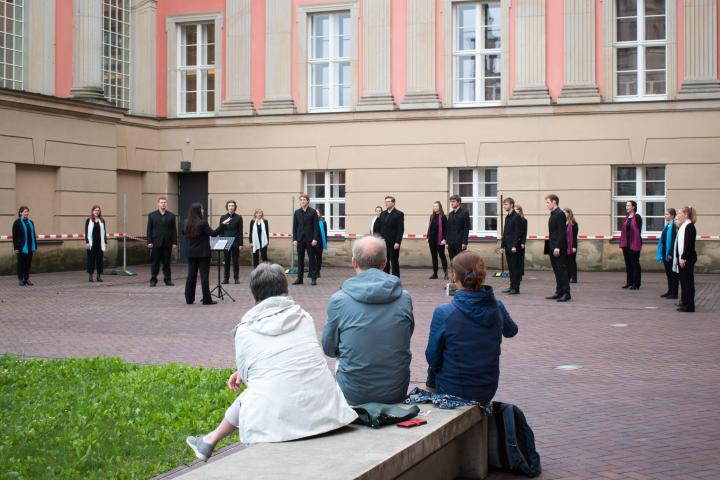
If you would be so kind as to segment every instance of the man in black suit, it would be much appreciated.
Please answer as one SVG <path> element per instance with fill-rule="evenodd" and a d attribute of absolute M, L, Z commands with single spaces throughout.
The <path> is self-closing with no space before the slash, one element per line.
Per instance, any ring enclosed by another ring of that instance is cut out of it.
<path fill-rule="evenodd" d="M 566 229 L 566 215 L 558 206 L 559 200 L 558 196 L 554 194 L 550 194 L 545 197 L 545 202 L 548 209 L 551 212 L 548 224 L 549 236 L 546 253 L 550 255 L 550 259 L 556 280 L 556 289 L 555 294 L 545 298 L 562 302 L 566 302 L 571 299 L 568 272 L 567 244 Z"/>
<path fill-rule="evenodd" d="M 404 214 L 395 208 L 395 198 L 391 196 L 386 196 L 385 201 L 386 208 L 375 223 L 379 235 L 385 240 L 388 260 L 385 265 L 384 271 L 389 274 L 392 268 L 392 274 L 400 278 L 399 252 L 404 232 Z"/>
<path fill-rule="evenodd" d="M 293 285 L 303 284 L 305 252 L 307 251 L 309 262 L 309 270 L 311 278 L 311 285 L 316 285 L 316 274 L 315 257 L 313 248 L 317 245 L 320 239 L 320 234 L 316 210 L 309 206 L 310 199 L 308 195 L 302 194 L 299 198 L 301 208 L 297 209 L 294 213 L 293 220 L 293 244 L 297 248 L 298 262 L 298 271 L 297 278 L 293 283 Z"/>
<path fill-rule="evenodd" d="M 467 248 L 470 228 L 470 221 L 469 214 L 465 209 L 461 208 L 462 198 L 458 195 L 452 195 L 449 200 L 451 210 L 448 215 L 446 238 L 446 243 L 448 247 L 449 258 L 451 259 L 462 251 Z"/>
<path fill-rule="evenodd" d="M 521 246 L 523 241 L 522 234 L 522 222 L 514 207 L 515 203 L 513 199 L 509 197 L 503 200 L 503 208 L 507 215 L 506 215 L 501 244 L 506 257 L 510 276 L 510 288 L 504 291 L 504 293 L 513 294 L 519 294 L 519 289 L 521 277 L 522 259 L 523 252 Z"/>
<path fill-rule="evenodd" d="M 153 287 L 157 285 L 157 278 L 161 262 L 163 267 L 164 283 L 169 286 L 173 286 L 174 284 L 171 279 L 171 261 L 172 251 L 177 248 L 177 229 L 176 216 L 171 212 L 167 210 L 167 199 L 164 197 L 159 197 L 158 202 L 158 209 L 148 215 L 147 232 L 147 242 L 148 246 L 151 250 L 151 275 L 150 286 Z"/>
<path fill-rule="evenodd" d="M 228 200 L 226 204 L 227 213 L 221 216 L 219 227 L 221 231 L 220 235 L 224 237 L 234 237 L 233 244 L 229 251 L 224 249 L 224 279 L 223 284 L 229 284 L 230 266 L 230 262 L 232 261 L 234 280 L 234 284 L 239 284 L 239 251 L 243 244 L 243 221 L 242 216 L 236 213 L 237 206 L 235 200 Z"/>

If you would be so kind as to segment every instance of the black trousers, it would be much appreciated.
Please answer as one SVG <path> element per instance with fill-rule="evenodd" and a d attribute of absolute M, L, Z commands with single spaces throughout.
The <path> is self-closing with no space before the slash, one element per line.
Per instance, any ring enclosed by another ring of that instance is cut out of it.
<path fill-rule="evenodd" d="M 520 277 L 524 276 L 525 270 L 525 249 L 523 248 L 518 252 L 520 256 Z"/>
<path fill-rule="evenodd" d="M 210 257 L 204 257 L 200 258 L 188 258 L 188 275 L 186 281 L 185 294 L 186 304 L 194 304 L 198 270 L 199 271 L 202 294 L 202 299 L 203 303 L 208 303 L 212 300 L 210 292 L 209 281 Z"/>
<path fill-rule="evenodd" d="M 576 261 L 577 253 L 567 254 L 568 260 L 568 274 L 569 280 L 577 281 L 577 265 Z"/>
<path fill-rule="evenodd" d="M 431 255 L 432 262 L 433 274 L 437 275 L 438 271 L 438 257 L 440 257 L 441 264 L 444 272 L 447 273 L 448 266 L 447 259 L 445 253 L 445 245 L 442 245 L 433 243 L 429 243 L 429 247 Z"/>
<path fill-rule="evenodd" d="M 27 254 L 21 253 L 17 253 L 17 275 L 19 281 L 27 281 L 29 278 L 30 272 L 33 253 L 32 252 Z"/>
<path fill-rule="evenodd" d="M 517 251 L 514 253 L 510 250 L 505 250 L 506 257 L 508 265 L 508 269 L 510 277 L 510 289 L 519 290 L 522 274 L 522 258 L 524 255 L 522 251 Z"/>
<path fill-rule="evenodd" d="M 555 293 L 559 295 L 570 294 L 569 278 L 567 264 L 568 261 L 567 254 L 562 252 L 559 256 L 550 255 L 550 259 L 556 280 L 556 289 Z"/>
<path fill-rule="evenodd" d="M 268 261 L 267 254 L 267 250 L 268 246 L 257 249 L 254 253 L 253 251 L 253 268 L 256 268 L 259 264 L 261 262 L 266 262 Z"/>
<path fill-rule="evenodd" d="M 298 280 L 302 280 L 304 276 L 304 271 L 305 255 L 307 251 L 308 261 L 309 259 L 309 275 L 311 279 L 316 278 L 316 257 L 311 242 L 298 242 L 297 246 L 298 262 Z"/>
<path fill-rule="evenodd" d="M 639 288 L 641 284 L 640 252 L 631 250 L 628 246 L 622 249 L 626 270 L 626 285 L 632 286 Z"/>
<path fill-rule="evenodd" d="M 451 260 L 462 251 L 462 246 L 459 244 L 455 245 L 453 244 L 449 244 L 447 245 L 448 249 L 448 253 L 450 260 Z"/>
<path fill-rule="evenodd" d="M 87 272 L 92 275 L 97 268 L 97 276 L 101 275 L 103 272 L 103 252 L 100 245 L 93 245 L 93 247 L 87 251 Z"/>
<path fill-rule="evenodd" d="M 387 253 L 387 262 L 384 269 L 385 272 L 400 277 L 399 253 L 399 249 L 397 250 L 394 249 L 394 243 L 386 243 Z"/>
<path fill-rule="evenodd" d="M 672 270 L 673 265 L 671 260 L 670 262 L 664 260 L 663 263 L 665 270 L 667 281 L 668 286 L 667 293 L 671 294 L 671 296 L 678 296 L 679 274 Z"/>
<path fill-rule="evenodd" d="M 237 280 L 239 279 L 239 246 L 233 246 L 228 252 L 227 250 L 223 251 L 224 257 L 224 277 L 225 281 L 229 281 L 230 271 L 230 263 L 232 259 L 232 263 L 234 279 Z"/>
<path fill-rule="evenodd" d="M 691 311 L 695 311 L 695 305 L 694 300 L 695 294 L 694 271 L 695 260 L 691 261 L 687 261 L 684 268 L 680 267 L 678 276 L 681 290 L 681 305 Z"/>
<path fill-rule="evenodd" d="M 317 243 L 319 244 L 312 248 L 315 255 L 315 267 L 316 267 L 314 276 L 317 277 L 319 276 L 322 266 L 323 248 L 321 243 Z"/>
<path fill-rule="evenodd" d="M 163 273 L 165 282 L 171 281 L 171 268 L 172 246 L 154 247 L 151 250 L 151 281 L 156 282 L 161 263 L 162 263 Z"/>

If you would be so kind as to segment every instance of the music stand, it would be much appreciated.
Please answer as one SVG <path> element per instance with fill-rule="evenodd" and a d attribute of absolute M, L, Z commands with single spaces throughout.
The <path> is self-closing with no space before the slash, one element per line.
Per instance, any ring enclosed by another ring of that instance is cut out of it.
<path fill-rule="evenodd" d="M 217 252 L 217 284 L 211 291 L 211 295 L 221 300 L 226 296 L 230 298 L 234 302 L 236 301 L 222 285 L 221 280 L 221 265 L 222 261 L 221 252 L 228 251 L 232 248 L 235 237 L 211 237 L 210 242 L 211 250 Z"/>

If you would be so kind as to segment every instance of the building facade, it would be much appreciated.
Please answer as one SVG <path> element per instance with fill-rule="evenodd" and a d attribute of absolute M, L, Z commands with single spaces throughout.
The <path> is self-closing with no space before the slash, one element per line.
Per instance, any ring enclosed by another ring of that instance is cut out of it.
<path fill-rule="evenodd" d="M 547 229 L 546 193 L 558 194 L 561 206 L 572 208 L 580 225 L 579 265 L 587 269 L 623 268 L 622 256 L 615 240 L 627 200 L 637 200 L 647 239 L 643 263 L 654 267 L 654 247 L 666 207 L 695 206 L 699 214 L 699 271 L 720 271 L 720 102 L 718 0 L 334 0 L 0 0 L 0 235 L 8 235 L 19 204 L 28 204 L 40 234 L 79 234 L 92 205 L 101 204 L 110 231 L 143 236 L 146 217 L 160 195 L 168 196 L 172 210 L 182 212 L 187 201 L 207 201 L 214 224 L 228 199 L 236 200 L 247 224 L 255 208 L 262 208 L 273 232 L 271 258 L 287 262 L 291 214 L 299 194 L 306 191 L 326 217 L 331 233 L 330 262 L 347 264 L 350 238 L 368 233 L 374 208 L 390 193 L 407 216 L 401 262 L 407 265 L 430 265 L 424 235 L 433 202 L 460 193 L 472 217 L 472 243 L 494 267 L 501 262 L 495 251 L 501 215 L 500 198 L 511 196 L 524 207 L 529 224 L 528 262 L 538 268 L 548 265 L 541 248 Z M 65 236 L 41 242 L 38 259 L 46 269 L 81 265 L 84 240 Z M 12 248 L 7 241 L 0 243 L 1 270 L 12 272 Z"/>

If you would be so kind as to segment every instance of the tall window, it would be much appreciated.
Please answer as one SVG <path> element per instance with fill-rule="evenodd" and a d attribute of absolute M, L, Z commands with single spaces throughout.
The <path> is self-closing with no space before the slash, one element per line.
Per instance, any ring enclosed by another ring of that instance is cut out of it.
<path fill-rule="evenodd" d="M 328 225 L 328 231 L 336 233 L 343 233 L 345 229 L 345 171 L 330 170 L 332 171 L 309 171 L 305 172 L 305 192 L 310 196 L 311 202 L 311 206 L 322 213 Z"/>
<path fill-rule="evenodd" d="M 103 85 L 105 96 L 109 102 L 120 108 L 129 109 L 130 91 L 130 0 L 103 0 Z"/>
<path fill-rule="evenodd" d="M 216 83 L 215 78 L 216 66 L 215 43 L 215 23 L 182 24 L 178 28 L 178 90 L 178 113 L 183 114 L 206 114 L 216 111 Z"/>
<path fill-rule="evenodd" d="M 666 0 L 616 0 L 617 23 L 616 52 L 616 98 L 621 99 L 656 98 L 667 95 L 667 46 L 666 23 Z"/>
<path fill-rule="evenodd" d="M 637 202 L 637 211 L 643 218 L 643 229 L 647 232 L 660 232 L 664 225 L 664 214 L 666 201 L 665 166 L 619 166 L 614 168 L 613 180 L 613 228 L 616 234 L 621 230 L 626 213 L 626 202 L 632 200 Z"/>
<path fill-rule="evenodd" d="M 23 0 L 0 0 L 0 87 L 19 90 L 23 89 L 23 47 L 24 15 Z"/>
<path fill-rule="evenodd" d="M 459 3 L 455 9 L 454 61 L 455 83 L 455 105 L 476 105 L 485 102 L 499 102 L 501 98 L 501 50 L 500 7 L 499 2 L 483 2 L 479 3 Z"/>
<path fill-rule="evenodd" d="M 348 110 L 351 105 L 351 70 L 350 66 L 351 46 L 351 24 L 349 12 L 338 12 L 312 15 L 310 20 L 311 24 L 309 43 L 309 85 L 310 111 Z"/>
<path fill-rule="evenodd" d="M 471 220 L 471 234 L 497 233 L 497 168 L 478 168 L 476 169 L 454 169 L 450 171 L 450 187 L 451 195 L 456 194 L 462 196 L 462 207 L 468 210 Z"/>

